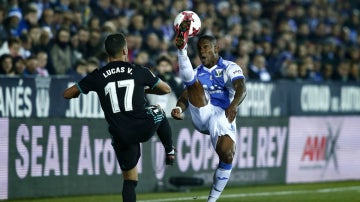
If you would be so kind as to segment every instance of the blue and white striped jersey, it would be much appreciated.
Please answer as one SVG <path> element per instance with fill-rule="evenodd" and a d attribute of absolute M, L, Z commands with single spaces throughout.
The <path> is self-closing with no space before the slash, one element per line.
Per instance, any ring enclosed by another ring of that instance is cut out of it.
<path fill-rule="evenodd" d="M 238 79 L 244 79 L 243 71 L 240 66 L 235 63 L 231 61 L 225 60 L 220 57 L 217 64 L 211 68 L 207 68 L 202 65 L 200 65 L 195 69 L 195 73 L 199 81 L 202 85 L 205 91 L 207 91 L 210 96 L 210 101 L 212 105 L 218 106 L 224 109 L 227 109 L 234 97 L 235 91 L 231 82 Z"/>

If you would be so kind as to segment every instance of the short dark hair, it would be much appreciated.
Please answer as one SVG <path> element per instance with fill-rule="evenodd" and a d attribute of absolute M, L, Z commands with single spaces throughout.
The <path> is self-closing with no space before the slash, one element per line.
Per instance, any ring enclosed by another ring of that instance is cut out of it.
<path fill-rule="evenodd" d="M 198 42 L 202 41 L 203 40 L 207 40 L 214 44 L 216 44 L 217 40 L 215 36 L 209 35 L 201 35 L 198 40 Z"/>
<path fill-rule="evenodd" d="M 8 37 L 7 43 L 8 41 L 8 46 L 12 46 L 14 44 L 21 44 L 21 39 L 18 37 L 10 37 L 9 39 Z"/>
<path fill-rule="evenodd" d="M 161 63 L 159 62 L 165 61 L 172 65 L 172 61 L 170 57 L 167 55 L 163 54 L 159 56 L 156 60 L 156 65 L 158 65 Z"/>
<path fill-rule="evenodd" d="M 81 58 L 77 60 L 74 66 L 75 70 L 78 66 L 87 66 L 87 64 L 88 64 L 86 60 L 82 58 Z"/>
<path fill-rule="evenodd" d="M 0 62 L 1 63 L 6 59 L 6 58 L 10 58 L 13 59 L 13 57 L 9 54 L 7 53 L 0 56 Z M 0 63 L 0 68 L 1 66 L 1 65 Z"/>
<path fill-rule="evenodd" d="M 110 57 L 114 57 L 120 53 L 126 47 L 126 43 L 125 36 L 121 33 L 117 33 L 115 34 L 111 34 L 106 37 L 105 42 L 105 49 L 107 53 Z"/>

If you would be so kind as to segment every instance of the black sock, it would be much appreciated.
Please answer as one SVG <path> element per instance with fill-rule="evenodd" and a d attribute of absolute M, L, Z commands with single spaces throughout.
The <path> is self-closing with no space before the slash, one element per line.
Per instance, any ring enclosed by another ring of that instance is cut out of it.
<path fill-rule="evenodd" d="M 170 125 L 167 118 L 164 118 L 161 122 L 157 130 L 157 133 L 160 140 L 164 146 L 165 148 L 166 153 L 167 153 L 171 152 L 173 148 L 172 133 Z"/>
<path fill-rule="evenodd" d="M 122 193 L 123 202 L 136 202 L 136 194 L 135 189 L 137 185 L 137 181 L 133 180 L 124 180 L 123 184 L 123 188 Z"/>

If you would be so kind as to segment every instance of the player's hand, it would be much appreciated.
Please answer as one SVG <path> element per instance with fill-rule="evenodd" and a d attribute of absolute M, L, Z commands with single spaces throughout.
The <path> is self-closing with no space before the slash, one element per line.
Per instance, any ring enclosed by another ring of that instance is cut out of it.
<path fill-rule="evenodd" d="M 179 108 L 173 108 L 171 112 L 171 115 L 174 119 L 179 120 L 183 120 L 183 118 L 184 118 L 182 113 Z"/>
<path fill-rule="evenodd" d="M 227 118 L 230 123 L 233 122 L 237 114 L 237 107 L 232 105 L 231 103 L 230 106 L 225 110 L 225 114 Z"/>

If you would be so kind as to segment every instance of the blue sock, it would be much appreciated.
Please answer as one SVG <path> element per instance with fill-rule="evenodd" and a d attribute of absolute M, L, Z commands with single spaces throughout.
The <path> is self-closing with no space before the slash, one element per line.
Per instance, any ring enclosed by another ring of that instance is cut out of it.
<path fill-rule="evenodd" d="M 214 174 L 213 184 L 212 189 L 210 192 L 208 200 L 209 202 L 216 201 L 219 197 L 224 189 L 229 179 L 232 169 L 232 164 L 228 164 L 223 162 L 220 162 L 219 165 Z"/>

